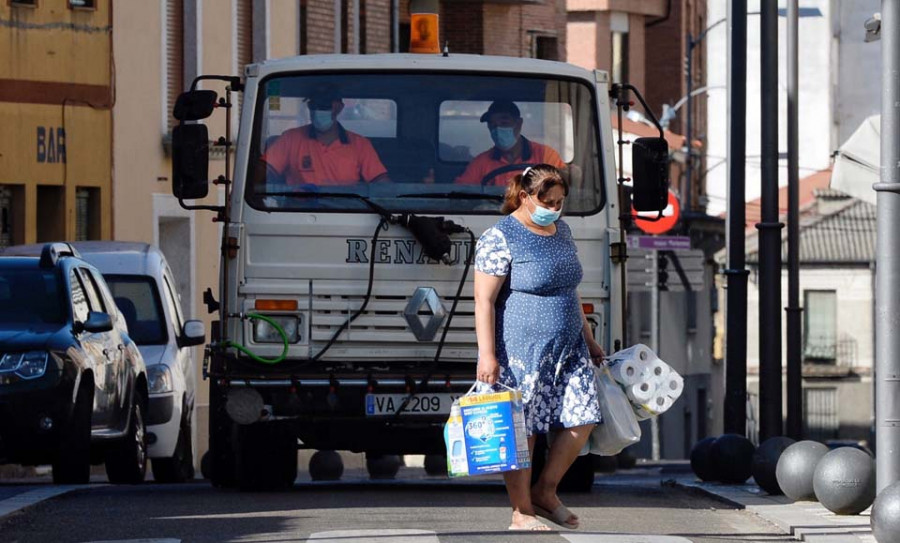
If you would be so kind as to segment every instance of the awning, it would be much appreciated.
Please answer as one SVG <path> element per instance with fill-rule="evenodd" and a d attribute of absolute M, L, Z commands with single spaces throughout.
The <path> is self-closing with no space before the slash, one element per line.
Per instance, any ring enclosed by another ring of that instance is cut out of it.
<path fill-rule="evenodd" d="M 876 193 L 873 188 L 874 184 L 880 182 L 880 115 L 874 115 L 867 118 L 837 151 L 831 178 L 831 187 L 870 204 L 876 204 Z"/>

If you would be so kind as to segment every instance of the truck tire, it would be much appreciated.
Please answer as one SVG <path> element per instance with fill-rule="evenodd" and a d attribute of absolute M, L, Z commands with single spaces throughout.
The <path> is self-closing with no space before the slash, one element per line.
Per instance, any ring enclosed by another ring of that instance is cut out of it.
<path fill-rule="evenodd" d="M 277 424 L 256 423 L 250 425 L 238 426 L 238 437 L 236 461 L 237 487 L 243 491 L 277 491 L 291 488 L 297 476 L 297 467 L 298 459 L 296 438 L 289 429 Z"/>
<path fill-rule="evenodd" d="M 225 408 L 226 400 L 224 391 L 213 379 L 210 383 L 209 445 L 208 455 L 209 479 L 213 486 L 219 488 L 233 488 L 236 484 L 236 470 L 234 445 L 236 441 L 237 428 L 226 412 Z"/>
<path fill-rule="evenodd" d="M 152 459 L 151 464 L 154 480 L 160 483 L 181 483 L 194 478 L 193 452 L 190 421 L 185 417 L 181 424 L 173 457 Z"/>
<path fill-rule="evenodd" d="M 111 447 L 108 452 L 105 461 L 108 481 L 115 484 L 139 484 L 143 482 L 146 474 L 147 458 L 146 432 L 144 414 L 145 403 L 140 393 L 135 393 L 130 415 L 129 425 L 125 438 Z"/>
<path fill-rule="evenodd" d="M 90 477 L 90 454 L 91 420 L 93 408 L 93 386 L 89 383 L 83 383 L 79 391 L 70 421 L 61 429 L 59 446 L 52 464 L 52 476 L 54 484 L 88 484 Z"/>

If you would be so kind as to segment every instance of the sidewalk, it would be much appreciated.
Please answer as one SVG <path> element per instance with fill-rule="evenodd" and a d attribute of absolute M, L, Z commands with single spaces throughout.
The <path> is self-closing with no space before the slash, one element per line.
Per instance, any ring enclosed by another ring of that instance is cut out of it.
<path fill-rule="evenodd" d="M 836 515 L 817 502 L 794 502 L 783 496 L 771 496 L 757 486 L 752 478 L 744 485 L 728 485 L 716 483 L 700 482 L 690 471 L 689 466 L 685 469 L 680 466 L 664 467 L 660 469 L 660 484 L 669 485 L 691 492 L 696 492 L 722 501 L 730 505 L 747 510 L 775 525 L 798 540 L 813 543 L 875 543 L 870 526 L 870 508 L 855 516 L 842 516 Z"/>

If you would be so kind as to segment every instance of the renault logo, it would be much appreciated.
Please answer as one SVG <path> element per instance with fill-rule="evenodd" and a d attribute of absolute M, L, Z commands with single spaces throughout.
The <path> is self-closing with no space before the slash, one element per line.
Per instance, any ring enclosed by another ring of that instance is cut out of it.
<path fill-rule="evenodd" d="M 446 312 L 436 291 L 431 287 L 418 287 L 404 310 L 403 315 L 415 337 L 420 341 L 432 341 L 446 316 Z M 425 305 L 432 315 L 419 315 L 423 309 Z M 426 316 L 424 325 L 421 316 Z"/>

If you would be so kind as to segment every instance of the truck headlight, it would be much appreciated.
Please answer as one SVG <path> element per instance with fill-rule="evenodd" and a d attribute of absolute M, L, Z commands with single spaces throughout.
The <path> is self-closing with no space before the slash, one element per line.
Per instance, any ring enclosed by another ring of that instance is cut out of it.
<path fill-rule="evenodd" d="M 7 353 L 0 357 L 0 373 L 13 373 L 17 376 L 23 379 L 33 379 L 41 377 L 45 374 L 47 367 L 48 353 L 45 351 L 30 351 L 23 353 Z"/>
<path fill-rule="evenodd" d="M 253 319 L 253 341 L 256 343 L 275 343 L 279 344 L 283 343 L 282 338 L 277 329 L 269 323 L 261 319 Z M 299 335 L 300 319 L 296 316 L 281 316 L 267 315 L 265 316 L 278 324 L 284 331 L 287 337 L 288 343 L 297 343 L 300 339 Z"/>
<path fill-rule="evenodd" d="M 147 368 L 149 394 L 172 392 L 173 388 L 172 377 L 169 368 L 163 364 L 152 365 Z"/>

